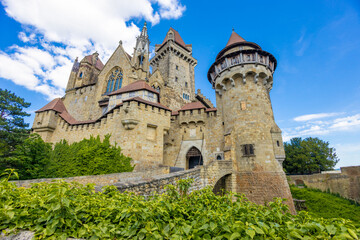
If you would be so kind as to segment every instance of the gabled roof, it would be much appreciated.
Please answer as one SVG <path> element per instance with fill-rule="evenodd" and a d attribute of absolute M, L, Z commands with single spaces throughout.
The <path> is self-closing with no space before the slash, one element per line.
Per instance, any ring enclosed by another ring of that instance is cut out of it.
<path fill-rule="evenodd" d="M 161 44 L 160 43 L 160 47 L 164 45 L 168 40 L 168 35 L 169 31 L 173 31 L 174 33 L 174 42 L 181 46 L 182 47 L 186 50 L 189 51 L 188 46 L 191 46 L 191 44 L 185 44 L 184 40 L 182 38 L 178 32 L 174 29 L 171 26 L 169 30 L 167 33 L 165 38 Z"/>
<path fill-rule="evenodd" d="M 108 94 L 109 96 L 118 94 L 122 93 L 131 92 L 139 90 L 143 90 L 144 89 L 151 92 L 158 94 L 159 94 L 156 90 L 151 87 L 143 80 L 139 80 L 137 81 L 132 83 L 126 86 L 119 89 Z"/>
<path fill-rule="evenodd" d="M 53 110 L 60 113 L 66 110 L 66 109 L 61 99 L 59 98 L 57 98 L 53 100 L 40 109 L 34 112 L 36 113 L 45 111 L 49 110 Z"/>
<path fill-rule="evenodd" d="M 193 102 L 186 104 L 179 110 L 178 111 L 192 110 L 197 109 L 206 109 L 206 106 L 201 103 L 200 101 L 195 101 L 197 102 Z"/>
<path fill-rule="evenodd" d="M 245 42 L 247 41 L 240 36 L 234 31 L 233 31 L 226 45 L 226 47 L 231 45 L 235 43 L 244 42 Z"/>
<path fill-rule="evenodd" d="M 97 60 L 95 64 L 95 66 L 98 70 L 102 70 L 104 66 L 104 65 L 100 59 L 98 57 Z M 93 55 L 87 55 L 89 56 L 85 56 L 85 58 L 88 63 L 92 64 L 92 61 Z"/>
<path fill-rule="evenodd" d="M 205 112 L 210 112 L 217 111 L 217 109 L 212 107 L 213 108 L 207 108 L 202 102 L 198 101 L 194 102 L 193 102 L 185 104 L 182 108 L 176 111 L 172 111 L 172 114 L 170 115 L 174 116 L 179 115 L 180 110 L 181 111 L 194 110 L 201 109 L 205 109 Z"/>

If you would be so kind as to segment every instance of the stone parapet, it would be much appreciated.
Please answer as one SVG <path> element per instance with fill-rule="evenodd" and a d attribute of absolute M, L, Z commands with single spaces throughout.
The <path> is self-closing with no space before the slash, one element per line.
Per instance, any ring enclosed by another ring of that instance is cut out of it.
<path fill-rule="evenodd" d="M 345 198 L 350 199 L 359 203 L 360 203 L 360 166 L 353 166 L 351 167 L 342 167 L 340 173 L 323 173 L 307 175 L 289 175 L 290 180 L 291 178 L 290 184 L 301 185 L 305 185 L 310 188 L 314 188 L 323 191 L 329 191 L 332 193 L 336 193 L 340 195 Z"/>

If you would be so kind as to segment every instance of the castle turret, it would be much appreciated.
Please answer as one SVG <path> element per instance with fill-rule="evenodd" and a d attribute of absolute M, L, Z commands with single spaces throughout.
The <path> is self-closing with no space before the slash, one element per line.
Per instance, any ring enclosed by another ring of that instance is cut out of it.
<path fill-rule="evenodd" d="M 283 144 L 280 130 L 275 122 L 269 92 L 272 88 L 273 76 L 277 62 L 273 55 L 263 50 L 255 43 L 246 41 L 233 31 L 225 48 L 220 51 L 208 72 L 208 79 L 216 92 L 217 105 L 218 113 L 222 115 L 224 134 L 224 159 L 233 161 L 232 187 L 233 191 L 244 193 L 252 202 L 261 203 L 272 201 L 275 196 L 288 199 L 288 204 L 294 213 L 294 208 L 291 195 L 281 163 L 285 157 Z"/>
<path fill-rule="evenodd" d="M 75 83 L 76 79 L 79 69 L 80 63 L 78 62 L 78 58 L 76 58 L 73 64 L 73 65 L 69 78 L 66 89 L 66 92 L 74 88 Z"/>
<path fill-rule="evenodd" d="M 137 70 L 138 76 L 140 79 L 145 80 L 146 76 L 147 78 L 149 74 L 149 45 L 150 43 L 147 31 L 147 23 L 145 22 L 141 32 L 140 36 L 138 36 L 136 41 L 136 45 L 134 49 L 134 53 L 132 59 L 132 63 Z"/>
<path fill-rule="evenodd" d="M 159 69 L 164 80 L 164 84 L 169 90 L 169 94 L 161 94 L 161 96 L 165 101 L 168 107 L 175 110 L 180 109 L 182 106 L 195 100 L 195 80 L 194 69 L 197 64 L 197 60 L 192 55 L 192 44 L 186 44 L 178 32 L 174 29 L 170 28 L 161 44 L 155 44 L 155 56 L 152 58 L 150 63 L 154 72 Z"/>

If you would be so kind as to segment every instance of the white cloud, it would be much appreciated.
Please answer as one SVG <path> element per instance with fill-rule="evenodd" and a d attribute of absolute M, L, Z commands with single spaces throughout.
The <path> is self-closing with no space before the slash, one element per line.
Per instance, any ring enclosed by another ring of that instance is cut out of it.
<path fill-rule="evenodd" d="M 130 2 L 126 0 L 79 0 L 75 1 L 71 0 L 0 0 L 8 16 L 22 24 L 23 30 L 18 35 L 19 39 L 26 45 L 25 47 L 13 46 L 6 52 L 0 52 L 0 77 L 10 80 L 29 89 L 43 93 L 50 99 L 63 94 L 71 68 L 71 62 L 77 57 L 81 58 L 97 50 L 102 60 L 107 59 L 118 45 L 119 40 L 122 40 L 125 50 L 131 54 L 137 37 L 140 33 L 139 27 L 134 24 L 134 20 L 144 19 L 154 25 L 162 19 L 176 19 L 181 17 L 186 8 L 177 0 L 134 0 Z"/>
<path fill-rule="evenodd" d="M 337 116 L 345 113 L 322 113 L 320 114 L 312 114 L 300 116 L 294 119 L 295 121 L 300 122 L 304 122 L 303 124 L 292 128 L 287 128 L 283 129 L 283 135 L 284 141 L 289 141 L 291 138 L 296 137 L 315 136 L 328 134 L 341 131 L 360 131 L 360 114 L 355 114 L 345 117 L 341 117 L 330 119 L 326 121 L 311 121 L 315 119 Z"/>
<path fill-rule="evenodd" d="M 335 116 L 342 114 L 343 113 L 319 113 L 317 114 L 311 114 L 299 116 L 294 118 L 293 120 L 299 122 L 304 121 L 308 121 L 316 119 L 325 118 Z"/>

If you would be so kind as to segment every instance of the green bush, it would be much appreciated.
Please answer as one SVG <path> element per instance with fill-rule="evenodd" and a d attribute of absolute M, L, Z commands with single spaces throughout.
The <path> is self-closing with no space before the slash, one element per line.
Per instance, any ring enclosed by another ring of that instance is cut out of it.
<path fill-rule="evenodd" d="M 82 141 L 69 144 L 65 139 L 56 144 L 52 150 L 52 144 L 44 142 L 38 134 L 33 134 L 25 140 L 23 144 L 17 146 L 11 157 L 0 159 L 0 171 L 9 168 L 16 168 L 19 174 L 20 179 L 50 178 L 59 177 L 67 177 L 89 175 L 96 175 L 131 171 L 135 168 L 131 163 L 131 158 L 124 156 L 121 152 L 121 147 L 110 145 L 110 135 L 105 136 L 102 142 L 99 136 L 95 138 L 92 136 L 88 139 L 83 139 Z"/>
<path fill-rule="evenodd" d="M 105 188 L 103 192 L 95 192 L 93 186 L 89 185 L 85 187 L 79 184 L 62 182 L 34 184 L 30 189 L 18 188 L 13 184 L 3 180 L 0 184 L 0 230 L 10 233 L 19 230 L 30 230 L 35 232 L 36 239 L 64 239 L 71 237 L 91 239 L 236 239 L 357 239 L 360 234 L 360 229 L 356 229 L 351 221 L 343 219 L 327 219 L 310 217 L 306 212 L 302 212 L 295 216 L 290 214 L 280 198 L 264 206 L 256 205 L 246 200 L 243 196 L 231 194 L 223 196 L 214 195 L 210 188 L 205 189 L 187 194 L 190 181 L 181 181 L 177 187 L 171 185 L 167 189 L 167 193 L 146 198 L 129 193 L 121 193 L 113 186 Z"/>
<path fill-rule="evenodd" d="M 110 135 L 106 135 L 103 141 L 101 141 L 99 136 L 95 138 L 91 135 L 90 139 L 83 139 L 82 141 L 69 144 L 65 139 L 55 145 L 51 155 L 51 160 L 48 171 L 48 175 L 54 177 L 67 177 L 89 175 L 96 175 L 131 171 L 135 168 L 131 163 L 131 158 L 124 156 L 121 152 L 121 148 L 117 146 L 112 146 L 110 143 Z"/>
<path fill-rule="evenodd" d="M 332 218 L 339 217 L 349 219 L 353 221 L 355 225 L 360 226 L 360 205 L 355 202 L 330 193 L 326 193 L 316 189 L 304 188 L 298 188 L 294 186 L 290 186 L 293 198 L 298 199 L 306 200 L 305 204 L 308 209 L 307 211 L 314 217 Z"/>

